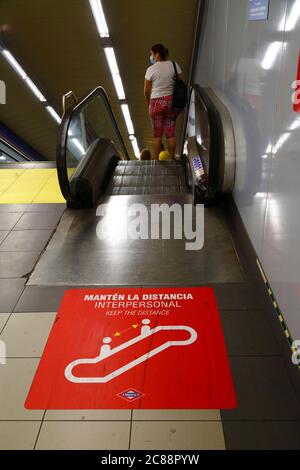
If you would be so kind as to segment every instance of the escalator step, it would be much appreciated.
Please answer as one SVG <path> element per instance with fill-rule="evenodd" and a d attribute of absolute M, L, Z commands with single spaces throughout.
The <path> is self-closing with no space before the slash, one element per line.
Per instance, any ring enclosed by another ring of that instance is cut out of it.
<path fill-rule="evenodd" d="M 140 195 L 155 194 L 159 195 L 166 194 L 185 194 L 190 192 L 186 180 L 184 164 L 182 161 L 137 161 L 120 161 L 117 166 L 113 175 L 111 187 L 109 193 L 113 195 Z"/>

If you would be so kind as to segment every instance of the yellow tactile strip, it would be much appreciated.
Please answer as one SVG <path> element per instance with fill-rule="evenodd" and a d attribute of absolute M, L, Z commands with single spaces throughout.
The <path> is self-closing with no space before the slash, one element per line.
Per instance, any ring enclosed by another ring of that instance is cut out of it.
<path fill-rule="evenodd" d="M 65 201 L 61 193 L 57 176 L 57 172 L 55 168 L 40 169 L 0 169 L 0 204 L 19 204 L 42 203 L 64 203 Z"/>

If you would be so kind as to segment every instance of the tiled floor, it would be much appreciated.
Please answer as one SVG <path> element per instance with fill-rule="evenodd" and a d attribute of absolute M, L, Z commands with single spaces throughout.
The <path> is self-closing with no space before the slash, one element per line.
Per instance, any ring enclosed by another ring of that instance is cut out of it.
<path fill-rule="evenodd" d="M 10 314 L 0 314 L 0 340 L 5 342 L 7 355 L 6 366 L 0 366 L 0 436 L 6 436 L 0 442 L 0 449 L 113 449 L 178 449 L 207 448 L 224 449 L 224 440 L 220 412 L 216 410 L 176 410 L 142 410 L 133 412 L 129 410 L 115 410 L 29 411 L 24 408 L 24 402 L 55 317 L 55 312 L 17 312 Z"/>
<path fill-rule="evenodd" d="M 51 165 L 53 168 L 43 168 L 43 164 L 27 165 L 25 163 L 24 168 L 20 168 L 21 164 L 16 168 L 11 168 L 11 165 L 4 167 L 0 167 L 0 204 L 8 204 L 55 203 L 63 203 L 64 201 L 59 186 L 55 164 Z"/>
<path fill-rule="evenodd" d="M 224 450 L 225 446 L 222 425 L 221 421 L 207 422 L 188 421 L 184 422 L 169 421 L 159 422 L 154 421 L 144 422 L 133 422 L 131 440 L 131 449 L 137 450 L 142 449 L 172 450 L 177 449 L 192 450 L 196 449 L 201 450 Z"/>
<path fill-rule="evenodd" d="M 56 314 L 57 313 L 13 313 L 10 318 L 1 335 L 1 339 L 6 343 L 6 354 L 8 358 L 21 358 L 25 357 L 30 358 L 37 358 L 41 357 L 43 350 Z"/>
<path fill-rule="evenodd" d="M 12 311 L 22 292 L 25 284 L 29 275 L 57 225 L 62 214 L 65 208 L 65 204 L 0 204 L 0 296 L 1 300 L 0 305 L 0 312 Z"/>
<path fill-rule="evenodd" d="M 11 314 L 4 313 L 0 313 L 0 333 L 1 333 L 10 315 Z"/>
<path fill-rule="evenodd" d="M 237 394 L 238 408 L 232 411 L 206 410 L 121 410 L 29 411 L 24 408 L 24 403 L 64 291 L 70 287 L 25 285 L 28 277 L 58 222 L 64 206 L 23 204 L 8 206 L 0 204 L 0 303 L 0 341 L 5 341 L 8 358 L 5 366 L 0 365 L 0 449 L 214 449 L 300 449 L 300 403 L 290 382 L 281 355 L 281 351 L 273 334 L 270 319 L 263 309 L 255 288 L 245 276 L 237 282 L 214 282 L 210 284 L 215 290 Z M 207 244 L 213 246 L 215 236 L 208 234 Z"/>
<path fill-rule="evenodd" d="M 51 422 L 43 422 L 37 444 L 35 449 L 42 450 L 50 449 L 61 450 L 71 450 L 75 449 L 88 450 L 127 450 L 129 445 L 130 429 L 131 425 L 130 421 L 115 421 L 69 422 L 71 421 Z"/>

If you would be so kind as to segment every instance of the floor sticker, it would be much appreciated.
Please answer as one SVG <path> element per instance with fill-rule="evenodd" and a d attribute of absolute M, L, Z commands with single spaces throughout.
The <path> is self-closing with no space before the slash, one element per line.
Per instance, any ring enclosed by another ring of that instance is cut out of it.
<path fill-rule="evenodd" d="M 78 289 L 66 291 L 25 404 L 27 409 L 230 409 L 236 407 L 236 398 L 214 293 L 212 288 L 151 289 L 139 288 L 121 289 Z"/>

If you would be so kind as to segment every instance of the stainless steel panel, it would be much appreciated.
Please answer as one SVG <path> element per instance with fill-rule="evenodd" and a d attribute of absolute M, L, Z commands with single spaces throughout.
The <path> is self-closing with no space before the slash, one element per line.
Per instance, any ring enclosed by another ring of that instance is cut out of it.
<path fill-rule="evenodd" d="M 118 240 L 109 239 L 101 240 L 96 236 L 96 229 L 99 219 L 94 210 L 84 211 L 73 211 L 67 210 L 63 216 L 55 234 L 37 265 L 29 280 L 29 285 L 77 285 L 193 285 L 214 282 L 243 282 L 245 278 L 236 256 L 225 220 L 220 212 L 216 210 L 207 210 L 206 215 L 205 244 L 201 251 L 186 251 L 185 246 L 186 239 L 180 240 Z M 192 200 L 190 195 L 164 196 L 111 196 L 105 202 L 109 205 L 105 216 L 111 224 L 120 223 L 122 216 L 119 211 L 116 217 L 116 208 L 123 204 L 141 203 L 148 207 L 152 204 L 191 204 Z M 127 218 L 126 210 L 122 218 Z"/>
<path fill-rule="evenodd" d="M 235 133 L 237 164 L 234 197 L 248 233 L 265 270 L 292 335 L 296 339 L 300 338 L 300 316 L 299 311 L 300 295 L 300 255 L 299 249 L 300 227 L 299 216 L 300 192 L 299 185 L 300 163 L 299 157 L 300 125 L 299 116 L 293 112 L 291 98 L 292 92 L 291 83 L 296 80 L 300 32 L 300 0 L 270 0 L 269 20 L 265 21 L 247 22 L 248 0 L 227 0 L 221 2 L 210 0 L 202 54 L 198 61 L 197 79 L 201 85 L 211 87 L 230 111 Z"/>
<path fill-rule="evenodd" d="M 279 36 L 284 28 L 284 40 L 282 66 L 277 103 L 278 111 L 276 115 L 271 165 L 269 188 L 267 200 L 262 258 L 262 262 L 294 339 L 300 339 L 300 289 L 300 252 L 299 248 L 300 230 L 299 210 L 300 202 L 300 190 L 299 186 L 300 164 L 299 146 L 300 142 L 300 115 L 294 112 L 291 97 L 293 91 L 291 86 L 297 75 L 297 66 L 299 51 L 300 23 L 300 6 L 298 0 L 289 0 L 286 4 L 288 9 L 283 12 L 277 26 Z"/>

